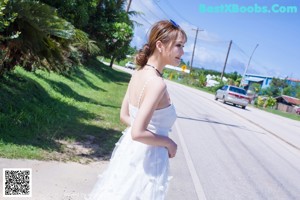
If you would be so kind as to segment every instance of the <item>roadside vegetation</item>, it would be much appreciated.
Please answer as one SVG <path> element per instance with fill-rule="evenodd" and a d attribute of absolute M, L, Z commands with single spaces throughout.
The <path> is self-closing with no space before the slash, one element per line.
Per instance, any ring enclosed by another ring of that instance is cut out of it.
<path fill-rule="evenodd" d="M 181 84 L 198 89 L 202 91 L 207 92 L 213 94 L 219 89 L 226 84 L 232 85 L 239 86 L 242 78 L 242 76 L 236 72 L 228 73 L 224 73 L 224 77 L 226 77 L 226 81 L 221 81 L 220 77 L 221 73 L 214 70 L 210 70 L 202 68 L 196 68 L 192 69 L 192 73 L 189 74 L 182 71 L 177 71 L 165 68 L 163 74 L 164 78 L 168 79 Z M 280 116 L 300 121 L 300 115 L 285 112 L 275 109 L 277 103 L 275 97 L 281 96 L 281 94 L 295 97 L 300 99 L 300 84 L 293 87 L 288 85 L 285 80 L 277 78 L 273 78 L 273 80 L 268 88 L 262 89 L 260 84 L 256 83 L 252 84 L 249 89 L 252 93 L 255 98 L 250 106 L 253 106 L 259 109 L 267 111 Z M 216 81 L 220 83 L 210 87 L 207 87 L 207 76 L 214 76 Z M 128 58 L 122 61 L 115 63 L 121 66 L 124 66 L 126 62 L 134 60 L 132 58 Z M 183 65 L 189 66 L 183 62 L 179 66 L 180 69 Z M 107 59 L 106 62 L 110 62 Z"/>
<path fill-rule="evenodd" d="M 79 67 L 73 70 L 68 76 L 36 69 L 35 73 L 27 72 L 22 67 L 17 67 L 14 72 L 8 73 L 0 79 L 0 157 L 13 158 L 23 158 L 49 160 L 76 161 L 85 163 L 96 159 L 108 159 L 113 148 L 125 126 L 120 123 L 119 117 L 120 105 L 130 77 L 131 76 L 125 73 L 116 71 L 94 59 L 89 62 L 84 66 Z"/>
<path fill-rule="evenodd" d="M 291 113 L 283 112 L 279 110 L 271 109 L 273 108 L 268 108 L 258 107 L 258 108 L 267 112 L 268 112 L 284 117 L 295 120 L 300 121 L 300 115 L 295 114 Z"/>
<path fill-rule="evenodd" d="M 56 0 L 43 0 L 39 1 L 33 0 L 4 0 L 0 2 L 0 76 L 8 71 L 13 70 L 16 64 L 28 71 L 33 71 L 37 69 L 43 69 L 60 73 L 67 73 L 79 64 L 83 63 L 91 57 L 101 55 L 111 60 L 110 68 L 115 61 L 119 61 L 125 58 L 130 51 L 130 44 L 133 34 L 133 30 L 135 22 L 130 20 L 130 15 L 134 15 L 139 14 L 133 11 L 127 12 L 124 9 L 127 0 L 100 1 L 90 0 L 68 0 L 64 1 Z"/>
<path fill-rule="evenodd" d="M 112 69 L 112 64 L 125 58 L 132 49 L 129 44 L 132 38 L 134 25 L 139 25 L 135 22 L 130 20 L 130 16 L 139 14 L 133 11 L 125 12 L 126 0 L 100 1 L 96 0 L 39 0 L 1 0 L 0 5 L 0 157 L 17 158 L 67 160 L 73 160 L 84 162 L 95 159 L 106 159 L 110 154 L 115 142 L 119 138 L 124 127 L 119 122 L 119 111 L 122 99 L 130 77 L 126 74 Z M 104 65 L 95 58 L 100 55 L 111 61 L 109 66 Z"/>
<path fill-rule="evenodd" d="M 137 49 L 130 47 L 134 26 L 141 25 L 130 19 L 130 16 L 142 14 L 134 11 L 125 12 L 126 0 L 64 0 L 1 0 L 0 5 L 0 157 L 71 161 L 86 163 L 90 161 L 109 158 L 115 143 L 120 137 L 125 126 L 119 122 L 119 113 L 122 99 L 131 75 L 111 69 L 114 63 L 124 66 L 126 62 L 133 60 L 126 55 L 133 55 Z M 221 73 L 211 70 L 193 68 L 191 75 L 165 69 L 164 77 L 177 82 L 209 92 L 213 93 L 225 83 L 218 79 Z M 294 94 L 300 96 L 299 88 L 290 88 L 279 81 L 275 81 L 270 90 L 262 91 L 257 85 L 253 88 L 257 94 L 265 95 L 271 98 L 279 94 Z M 224 74 L 227 79 L 226 84 L 239 85 L 242 77 L 235 72 Z M 206 78 L 208 74 L 215 75 L 220 84 L 210 87 L 206 87 Z M 272 99 L 262 103 L 264 110 L 272 106 Z M 183 62 L 179 67 L 190 65 Z M 101 61 L 109 62 L 106 66 Z"/>
<path fill-rule="evenodd" d="M 166 69 L 164 71 L 164 77 L 171 80 L 206 92 L 213 94 L 225 84 L 239 86 L 240 82 L 242 78 L 237 72 L 229 73 L 224 73 L 224 77 L 226 77 L 227 81 L 221 81 L 220 77 L 221 73 L 217 71 L 197 68 L 198 69 L 193 69 L 191 74 L 183 73 L 183 72 Z M 256 83 L 251 85 L 249 89 L 255 97 L 253 104 L 248 104 L 262 110 L 291 119 L 300 121 L 300 115 L 285 112 L 275 109 L 277 104 L 275 97 L 281 96 L 281 94 L 295 97 L 300 99 L 300 86 L 299 84 L 293 87 L 288 85 L 285 80 L 277 78 L 273 78 L 270 86 L 266 89 L 262 89 L 260 84 Z M 206 78 L 207 75 L 216 76 L 215 81 L 220 83 L 215 85 L 216 86 L 207 87 L 206 84 L 207 79 Z M 180 64 L 185 66 L 185 63 Z"/>

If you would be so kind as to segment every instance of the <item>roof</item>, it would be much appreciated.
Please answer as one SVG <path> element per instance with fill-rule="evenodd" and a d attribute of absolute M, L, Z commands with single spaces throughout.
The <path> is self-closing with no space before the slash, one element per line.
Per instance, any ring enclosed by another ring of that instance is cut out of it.
<path fill-rule="evenodd" d="M 300 99 L 294 97 L 283 95 L 279 96 L 275 98 L 277 99 L 281 98 L 288 103 L 295 105 L 300 105 Z"/>
<path fill-rule="evenodd" d="M 300 82 L 300 80 L 298 79 L 291 78 L 287 78 L 287 80 L 294 82 Z"/>
<path fill-rule="evenodd" d="M 271 79 L 275 76 L 267 76 L 255 74 L 245 74 L 245 76 L 250 77 L 254 77 L 267 78 L 271 78 Z"/>
<path fill-rule="evenodd" d="M 247 82 L 248 81 L 257 82 L 263 82 L 264 80 L 264 78 L 250 77 L 246 77 Z"/>

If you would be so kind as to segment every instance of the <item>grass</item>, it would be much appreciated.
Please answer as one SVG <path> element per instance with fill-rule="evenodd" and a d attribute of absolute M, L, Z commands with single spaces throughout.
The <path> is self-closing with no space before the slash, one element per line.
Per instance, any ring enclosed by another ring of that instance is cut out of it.
<path fill-rule="evenodd" d="M 300 121 L 300 115 L 291 113 L 285 112 L 282 111 L 269 108 L 267 108 L 255 107 L 265 111 L 278 115 L 284 117 L 295 120 Z"/>
<path fill-rule="evenodd" d="M 0 78 L 0 157 L 13 158 L 20 158 L 44 160 L 55 160 L 87 162 L 91 160 L 100 159 L 108 159 L 115 144 L 125 126 L 120 123 L 119 114 L 121 102 L 129 81 L 130 75 L 112 69 L 95 59 L 90 61 L 83 67 L 78 67 L 68 75 L 61 75 L 38 70 L 34 73 L 25 71 L 22 68 L 18 67 L 12 72 Z"/>
<path fill-rule="evenodd" d="M 119 122 L 119 114 L 121 102 L 129 81 L 130 75 L 112 69 L 95 59 L 90 61 L 83 67 L 79 67 L 73 70 L 71 74 L 67 75 L 61 75 L 38 70 L 34 73 L 25 71 L 22 68 L 18 67 L 12 72 L 0 78 L 0 157 L 11 158 L 19 158 L 45 160 L 75 161 L 84 163 L 94 160 L 108 159 L 115 144 L 121 135 L 121 131 L 126 127 Z M 300 116 L 269 109 L 263 109 L 269 112 L 300 121 Z"/>
<path fill-rule="evenodd" d="M 257 108 L 265 111 L 268 112 L 284 117 L 295 120 L 300 121 L 300 115 L 295 114 L 291 113 L 284 112 L 279 110 L 275 110 L 270 108 L 263 108 L 256 106 L 255 107 Z M 179 83 L 186 86 L 200 90 L 211 94 L 215 94 L 215 92 L 216 88 L 199 87 L 188 83 L 186 80 L 182 79 L 178 80 L 176 79 L 172 79 L 172 81 Z M 173 72 L 170 70 L 166 70 L 168 75 L 169 74 Z M 252 106 L 250 103 L 249 106 Z M 168 78 L 167 76 L 166 78 Z"/>
<path fill-rule="evenodd" d="M 115 60 L 114 63 L 116 65 L 123 66 L 123 68 L 128 61 L 134 62 L 133 61 L 133 59 L 131 58 L 127 58 L 118 62 Z M 110 63 L 111 59 L 108 59 L 101 56 L 98 56 L 98 59 L 104 62 L 109 63 Z"/>

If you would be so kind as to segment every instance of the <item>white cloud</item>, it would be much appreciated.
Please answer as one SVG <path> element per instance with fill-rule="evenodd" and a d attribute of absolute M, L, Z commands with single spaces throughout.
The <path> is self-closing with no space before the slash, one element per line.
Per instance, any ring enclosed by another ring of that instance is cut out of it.
<path fill-rule="evenodd" d="M 204 47 L 203 47 L 199 49 L 197 55 L 198 53 L 198 57 L 201 62 L 208 63 L 212 62 L 213 63 L 220 63 L 224 61 L 225 60 L 225 56 L 219 52 L 215 51 L 211 51 L 211 50 Z"/>
<path fill-rule="evenodd" d="M 184 47 L 185 54 L 183 57 L 184 61 L 190 61 L 192 55 L 196 33 L 195 29 L 197 28 L 180 17 L 176 16 L 176 12 L 166 5 L 165 1 L 147 0 L 139 1 L 132 1 L 131 9 L 145 14 L 141 16 L 134 16 L 132 19 L 144 25 L 143 26 L 135 28 L 135 34 L 131 44 L 140 48 L 146 41 L 148 31 L 153 23 L 163 19 L 169 19 L 169 15 L 173 12 L 176 22 L 187 32 L 188 40 Z M 198 27 L 205 30 L 198 32 L 196 49 L 193 62 L 196 67 L 214 68 L 217 70 L 222 70 L 225 60 L 229 42 L 222 39 L 222 35 L 210 32 L 204 27 Z M 242 74 L 249 59 L 249 55 L 247 55 L 239 48 L 232 47 L 228 60 L 226 71 L 230 72 L 230 70 L 238 72 Z M 283 76 L 285 69 L 281 69 L 282 65 L 275 68 L 267 67 L 264 66 L 274 66 L 273 62 L 267 63 L 267 57 L 264 57 L 259 60 L 263 60 L 265 64 L 257 63 L 253 59 L 249 67 L 248 72 L 251 73 L 274 76 Z M 298 66 L 294 68 L 294 72 L 287 75 L 291 76 L 299 76 Z M 259 58 L 256 54 L 254 57 L 258 59 Z M 167 11 L 166 15 L 162 10 Z"/>
<path fill-rule="evenodd" d="M 151 25 L 149 24 L 152 24 L 159 20 L 163 19 L 163 16 L 157 7 L 158 6 L 155 6 L 153 1 L 148 0 L 145 0 L 141 1 L 132 1 L 132 5 L 130 10 L 132 10 L 143 13 L 141 17 L 137 16 L 134 18 L 138 21 L 140 21 L 144 24 L 149 28 Z"/>
<path fill-rule="evenodd" d="M 222 41 L 218 35 L 214 33 L 209 32 L 206 30 L 198 31 L 196 46 L 193 63 L 194 67 L 202 67 L 207 68 L 214 69 L 219 71 L 223 69 L 224 64 L 228 47 L 229 41 Z M 135 26 L 135 31 L 133 39 L 131 43 L 132 46 L 136 46 L 139 50 L 146 42 L 148 32 L 152 24 L 160 20 L 166 19 L 166 16 L 158 7 L 153 0 L 145 0 L 143 1 L 132 1 L 131 8 L 130 10 L 138 11 L 144 14 L 141 16 L 134 16 L 132 19 L 144 25 L 136 28 Z M 184 48 L 185 53 L 183 57 L 183 61 L 191 61 L 191 58 L 194 46 L 194 43 L 196 35 L 196 27 L 184 21 L 180 21 L 176 22 L 184 29 L 188 37 L 188 40 Z M 248 59 L 236 53 L 231 51 L 227 63 L 226 72 L 231 72 L 236 71 L 241 74 L 243 73 L 246 65 L 248 61 Z M 255 66 L 256 67 L 249 67 L 247 74 L 248 73 L 260 74 L 269 75 L 279 75 L 278 70 Z M 199 29 L 204 29 L 206 28 L 199 27 Z"/>

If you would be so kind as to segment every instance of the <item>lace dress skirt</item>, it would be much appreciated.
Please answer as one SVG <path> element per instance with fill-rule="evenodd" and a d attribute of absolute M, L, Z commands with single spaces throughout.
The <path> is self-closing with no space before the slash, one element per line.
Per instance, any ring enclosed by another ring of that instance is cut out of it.
<path fill-rule="evenodd" d="M 170 179 L 169 172 L 169 158 L 167 149 L 163 147 L 151 146 L 132 140 L 130 132 L 132 128 L 127 128 L 123 133 L 123 135 L 116 144 L 116 146 L 113 152 L 108 168 L 104 173 L 100 175 L 98 180 L 92 191 L 87 198 L 89 200 L 163 200 L 165 197 Z"/>

